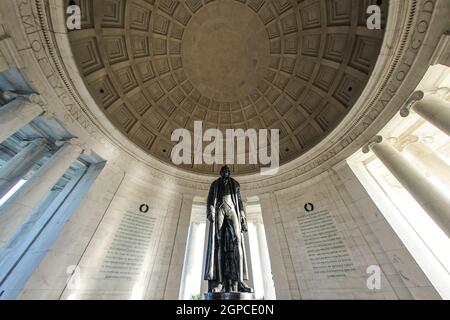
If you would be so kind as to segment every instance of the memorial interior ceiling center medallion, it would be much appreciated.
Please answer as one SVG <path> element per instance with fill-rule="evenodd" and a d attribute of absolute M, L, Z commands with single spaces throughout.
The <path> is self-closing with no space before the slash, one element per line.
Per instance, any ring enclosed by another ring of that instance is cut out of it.
<path fill-rule="evenodd" d="M 248 7 L 237 1 L 216 1 L 201 9 L 191 19 L 184 33 L 182 41 L 182 61 L 187 77 L 201 94 L 217 103 L 238 103 L 242 99 L 246 97 L 262 82 L 270 64 L 270 42 L 264 25 L 259 16 Z"/>

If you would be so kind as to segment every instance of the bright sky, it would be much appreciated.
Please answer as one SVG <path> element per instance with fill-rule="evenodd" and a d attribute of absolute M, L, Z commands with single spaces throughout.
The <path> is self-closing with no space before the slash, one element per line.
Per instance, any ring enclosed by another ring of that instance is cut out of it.
<path fill-rule="evenodd" d="M 10 198 L 28 181 L 26 180 L 21 180 L 12 188 L 11 188 L 9 192 L 3 196 L 0 200 L 0 206 L 1 206 Z"/>

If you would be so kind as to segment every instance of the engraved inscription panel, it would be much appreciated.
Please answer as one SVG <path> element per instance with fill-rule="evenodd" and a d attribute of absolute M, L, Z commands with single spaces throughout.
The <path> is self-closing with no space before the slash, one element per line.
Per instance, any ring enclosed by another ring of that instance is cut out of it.
<path fill-rule="evenodd" d="M 324 275 L 330 278 L 341 277 L 345 277 L 349 272 L 356 271 L 353 262 L 341 236 L 340 235 L 333 218 L 327 210 L 305 213 L 297 217 L 299 226 L 300 234 L 304 240 L 309 259 L 311 263 L 314 274 L 319 275 Z"/>
<path fill-rule="evenodd" d="M 100 271 L 101 275 L 106 279 L 120 279 L 129 280 L 138 278 L 144 265 L 144 261 L 147 255 L 151 241 L 156 219 L 148 213 L 142 213 L 138 214 L 131 212 L 126 212 L 122 218 L 112 241 L 107 249 L 107 253 L 101 266 Z"/>

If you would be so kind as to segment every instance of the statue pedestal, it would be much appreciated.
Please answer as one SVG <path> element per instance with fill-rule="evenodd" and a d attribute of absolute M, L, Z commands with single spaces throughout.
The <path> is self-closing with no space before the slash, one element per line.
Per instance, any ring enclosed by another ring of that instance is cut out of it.
<path fill-rule="evenodd" d="M 209 292 L 204 294 L 205 300 L 255 300 L 255 294 L 253 293 L 248 293 L 232 292 L 212 293 Z"/>

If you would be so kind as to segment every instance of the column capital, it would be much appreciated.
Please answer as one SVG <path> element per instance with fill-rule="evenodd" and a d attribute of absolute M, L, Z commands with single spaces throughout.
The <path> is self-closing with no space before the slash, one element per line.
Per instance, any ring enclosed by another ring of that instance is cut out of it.
<path fill-rule="evenodd" d="M 416 91 L 412 94 L 410 96 L 400 110 L 400 115 L 405 118 L 405 117 L 409 116 L 411 108 L 414 103 L 423 99 L 425 95 L 423 91 L 417 90 L 419 91 Z"/>
<path fill-rule="evenodd" d="M 412 134 L 399 138 L 401 139 L 398 139 L 395 145 L 399 151 L 403 151 L 406 147 L 412 144 L 420 142 L 425 144 L 429 144 L 434 142 L 434 137 L 430 136 L 424 136 L 412 135 Z"/>
<path fill-rule="evenodd" d="M 420 141 L 420 137 L 416 135 L 408 135 L 403 137 L 402 137 L 397 141 L 396 146 L 399 151 L 402 151 L 409 145 L 417 142 Z"/>
<path fill-rule="evenodd" d="M 256 225 L 257 224 L 263 224 L 263 219 L 261 213 L 249 213 L 251 214 L 247 214 L 247 221 L 248 223 L 252 223 Z"/>
<path fill-rule="evenodd" d="M 71 145 L 78 147 L 79 148 L 80 148 L 82 153 L 84 153 L 89 150 L 89 149 L 85 141 L 84 141 L 79 138 L 73 138 L 68 141 Z"/>
<path fill-rule="evenodd" d="M 31 102 L 36 104 L 40 106 L 45 110 L 46 110 L 45 106 L 47 105 L 43 98 L 40 94 L 36 93 L 32 93 L 24 96 Z"/>
<path fill-rule="evenodd" d="M 53 117 L 53 113 L 49 111 L 47 104 L 39 93 L 25 93 L 23 94 L 11 91 L 2 91 L 1 94 L 2 98 L 10 102 L 16 100 L 21 100 L 25 103 L 35 104 L 41 108 L 43 112 L 43 115 L 49 117 L 50 113 Z"/>
<path fill-rule="evenodd" d="M 54 147 L 52 143 L 47 139 L 43 137 L 40 137 L 29 141 L 27 141 L 29 146 L 31 144 L 37 145 L 41 145 L 45 146 L 48 150 L 49 151 L 53 150 Z"/>
<path fill-rule="evenodd" d="M 450 87 L 440 87 L 433 91 L 433 93 L 439 96 L 444 99 L 446 99 L 450 94 Z"/>
<path fill-rule="evenodd" d="M 4 99 L 9 100 L 13 100 L 19 98 L 25 99 L 32 103 L 34 103 L 41 106 L 41 107 L 46 104 L 45 103 L 42 97 L 37 93 L 19 93 L 12 91 L 6 90 L 1 92 L 1 94 Z"/>
<path fill-rule="evenodd" d="M 81 152 L 85 153 L 84 152 L 89 149 L 86 144 L 85 142 L 78 138 L 71 138 L 69 139 L 56 141 L 55 144 L 57 147 L 61 147 L 67 144 L 80 148 Z"/>
<path fill-rule="evenodd" d="M 30 94 L 25 96 L 30 102 L 40 106 L 41 107 L 43 111 L 42 116 L 48 119 L 54 118 L 55 116 L 54 112 L 50 110 L 48 105 L 40 94 L 34 93 Z"/>
<path fill-rule="evenodd" d="M 377 144 L 383 142 L 383 137 L 379 135 L 378 135 L 370 139 L 368 143 L 366 143 L 362 149 L 363 153 L 367 154 L 368 153 L 370 152 L 371 148 L 374 144 Z"/>
<path fill-rule="evenodd" d="M 274 194 L 270 192 L 268 193 L 258 194 L 258 199 L 261 201 L 265 200 L 269 200 L 269 201 L 273 199 L 274 195 Z"/>
<path fill-rule="evenodd" d="M 183 193 L 183 200 L 192 201 L 193 201 L 194 197 L 195 199 L 195 194 L 191 193 Z"/>

